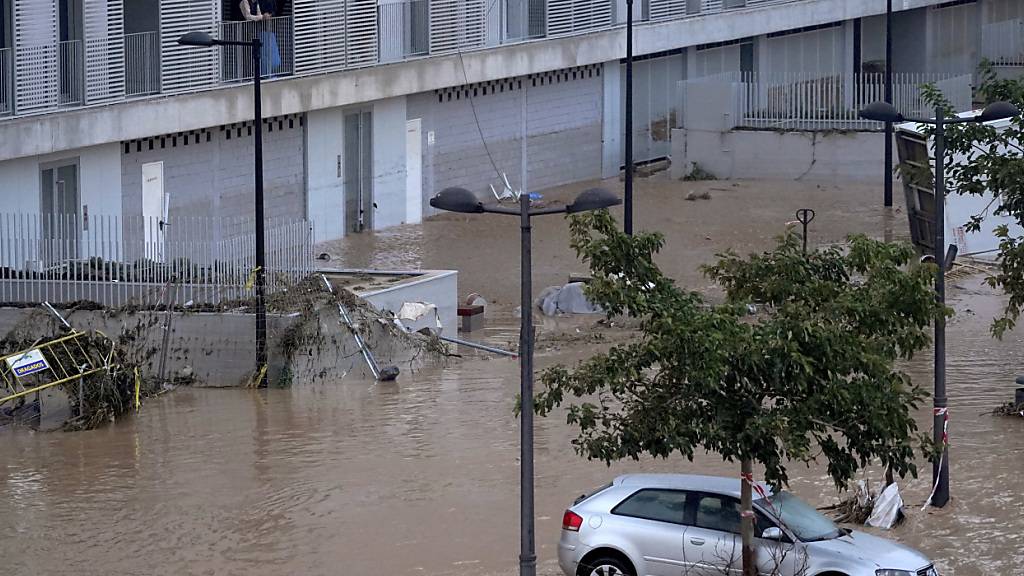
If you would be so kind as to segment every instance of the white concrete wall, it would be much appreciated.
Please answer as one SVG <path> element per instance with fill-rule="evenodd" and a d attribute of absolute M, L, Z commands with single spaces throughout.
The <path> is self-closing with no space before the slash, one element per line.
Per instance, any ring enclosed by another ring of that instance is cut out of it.
<path fill-rule="evenodd" d="M 439 318 L 441 322 L 443 335 L 457 337 L 458 321 L 457 313 L 458 305 L 458 271 L 422 271 L 422 275 L 412 280 L 405 281 L 381 290 L 356 293 L 362 298 L 379 309 L 389 311 L 396 316 L 405 302 L 423 302 L 437 306 Z M 405 323 L 411 330 L 418 330 L 425 327 L 436 329 L 436 322 L 434 318 L 423 317 L 417 321 Z"/>
<path fill-rule="evenodd" d="M 342 237 L 345 231 L 345 217 L 343 175 L 343 130 L 344 116 L 342 108 L 330 108 L 311 112 L 307 115 L 306 138 L 306 185 L 307 213 L 314 226 L 315 242 L 321 242 Z"/>
<path fill-rule="evenodd" d="M 220 127 L 195 133 L 171 135 L 125 143 L 119 169 L 122 178 L 125 215 L 142 216 L 142 164 L 159 161 L 164 162 L 164 192 L 170 196 L 169 215 L 173 217 L 190 216 L 211 216 L 222 217 L 254 215 L 254 141 L 250 124 Z M 264 204 L 267 217 L 303 218 L 305 214 L 304 117 L 293 116 L 267 119 L 263 122 L 264 174 Z"/>
<path fill-rule="evenodd" d="M 88 208 L 89 216 L 121 213 L 121 193 L 120 147 L 117 143 L 85 148 L 73 151 L 21 158 L 0 163 L 0 212 L 38 213 L 40 209 L 41 185 L 40 166 L 49 163 L 78 160 L 79 168 L 79 193 L 80 203 Z"/>
<path fill-rule="evenodd" d="M 406 223 L 406 100 L 405 96 L 374 102 L 372 112 L 373 133 L 372 137 L 373 161 L 373 197 L 375 205 L 373 219 L 374 230 Z"/>
<path fill-rule="evenodd" d="M 722 179 L 743 179 L 878 182 L 882 181 L 884 134 L 873 132 L 839 133 L 752 131 L 748 130 L 723 132 L 680 129 L 673 131 L 673 153 L 672 176 L 680 179 L 692 169 L 694 164 Z"/>
<path fill-rule="evenodd" d="M 603 67 L 603 114 L 602 137 L 602 178 L 611 178 L 619 173 L 622 160 L 622 137 L 623 113 L 621 104 L 622 98 L 622 68 L 618 61 L 605 63 Z"/>
<path fill-rule="evenodd" d="M 981 44 L 981 7 L 977 2 L 938 9 L 934 8 L 929 9 L 927 21 L 928 31 L 928 71 L 935 73 L 948 73 L 955 74 L 974 73 L 980 60 Z"/>

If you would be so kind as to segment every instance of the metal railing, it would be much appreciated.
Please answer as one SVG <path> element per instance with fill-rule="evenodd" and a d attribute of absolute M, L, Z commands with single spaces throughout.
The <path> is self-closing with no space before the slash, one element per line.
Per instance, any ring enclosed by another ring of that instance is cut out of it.
<path fill-rule="evenodd" d="M 264 20 L 252 21 L 222 22 L 220 26 L 220 38 L 224 40 L 247 42 L 258 36 L 262 41 L 261 62 L 262 78 L 291 75 L 294 70 L 294 49 L 292 19 L 289 15 Z M 252 55 L 249 48 L 238 46 L 223 46 L 221 50 L 221 79 L 225 82 L 232 82 L 253 79 L 253 68 Z"/>
<path fill-rule="evenodd" d="M 86 222 L 77 214 L 0 213 L 0 303 L 74 302 L 84 300 L 114 306 L 130 303 L 145 305 L 162 302 L 161 292 L 170 283 L 177 284 L 178 303 L 215 304 L 254 296 L 252 282 L 255 259 L 254 218 L 175 217 L 163 222 L 159 218 L 109 215 L 91 215 Z M 295 285 L 313 272 L 312 224 L 303 220 L 269 220 L 266 229 L 266 291 L 269 295 Z"/>
<path fill-rule="evenodd" d="M 735 125 L 739 127 L 766 129 L 814 130 L 848 129 L 861 130 L 874 130 L 883 128 L 882 124 L 861 119 L 858 112 L 867 105 L 884 99 L 885 91 L 884 74 L 858 74 L 823 76 L 800 74 L 727 73 L 712 77 L 689 80 L 684 82 L 717 82 L 731 86 L 737 115 Z M 924 99 L 922 87 L 926 84 L 935 84 L 958 111 L 969 110 L 972 104 L 972 75 L 947 75 L 899 73 L 893 77 L 893 102 L 897 109 L 909 116 L 930 116 L 932 108 Z M 688 96 L 683 104 L 687 106 L 708 107 L 709 103 L 695 102 Z"/>
<path fill-rule="evenodd" d="M 59 83 L 58 102 L 60 107 L 70 107 L 79 106 L 84 103 L 84 66 L 82 41 L 78 40 L 58 42 L 58 59 Z"/>
<path fill-rule="evenodd" d="M 380 62 L 390 62 L 402 60 L 406 58 L 425 55 L 429 52 L 429 0 L 401 0 L 396 2 L 381 3 L 378 7 L 378 53 Z"/>
<path fill-rule="evenodd" d="M 982 31 L 982 56 L 997 66 L 1024 66 L 1024 19 L 1015 19 L 983 25 Z"/>
<path fill-rule="evenodd" d="M 125 68 L 125 91 L 127 97 L 158 94 L 161 88 L 160 50 L 161 51 L 159 31 L 126 34 L 124 38 Z"/>
<path fill-rule="evenodd" d="M 548 5 L 547 0 L 504 0 L 504 21 L 505 25 L 504 40 L 511 42 L 540 39 L 547 36 Z"/>
<path fill-rule="evenodd" d="M 9 48 L 2 48 L 0 51 L 0 116 L 4 116 L 12 114 L 14 109 L 13 100 L 13 87 L 14 83 L 13 74 L 14 70 L 13 65 L 13 51 Z"/>

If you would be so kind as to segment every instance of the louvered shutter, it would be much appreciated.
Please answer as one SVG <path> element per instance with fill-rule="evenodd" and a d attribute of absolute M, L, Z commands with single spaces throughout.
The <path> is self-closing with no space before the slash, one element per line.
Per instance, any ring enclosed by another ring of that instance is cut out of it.
<path fill-rule="evenodd" d="M 369 66 L 377 63 L 377 0 L 348 0 L 346 4 L 346 67 L 353 67 Z"/>
<path fill-rule="evenodd" d="M 345 67 L 345 47 L 346 13 L 344 0 L 294 0 L 293 5 L 295 73 L 300 74 L 341 69 Z"/>
<path fill-rule="evenodd" d="M 219 49 L 185 46 L 178 45 L 177 41 L 184 34 L 191 31 L 204 31 L 216 37 L 219 18 L 219 3 L 214 0 L 160 0 L 162 79 L 162 93 L 172 93 L 210 87 L 217 83 L 218 73 Z"/>
<path fill-rule="evenodd" d="M 611 25 L 611 0 L 548 0 L 547 8 L 548 12 L 548 36 L 555 36 L 571 34 Z"/>
<path fill-rule="evenodd" d="M 485 14 L 486 5 L 484 0 L 430 0 L 430 54 L 436 54 L 461 50 L 483 46 L 485 42 L 486 27 Z"/>
<path fill-rule="evenodd" d="M 122 0 L 95 0 L 84 4 L 85 62 L 85 78 L 86 100 L 88 104 L 107 102 L 123 98 L 125 91 L 125 74 Z"/>
<path fill-rule="evenodd" d="M 15 104 L 18 115 L 46 110 L 58 104 L 58 41 L 56 0 L 16 0 L 14 7 L 15 85 Z"/>

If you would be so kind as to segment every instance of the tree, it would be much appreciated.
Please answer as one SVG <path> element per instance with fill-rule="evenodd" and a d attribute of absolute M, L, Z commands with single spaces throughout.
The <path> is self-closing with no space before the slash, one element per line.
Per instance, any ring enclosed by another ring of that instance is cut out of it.
<path fill-rule="evenodd" d="M 788 483 L 787 462 L 809 463 L 822 456 L 837 487 L 845 487 L 859 469 L 878 459 L 901 476 L 916 475 L 915 449 L 930 442 L 918 433 L 911 412 L 926 395 L 893 363 L 928 345 L 927 324 L 941 312 L 931 289 L 932 265 L 908 266 L 915 258 L 912 247 L 852 237 L 847 251 L 831 248 L 803 254 L 797 235 L 788 234 L 769 252 L 744 259 L 729 251 L 704 272 L 726 289 L 726 302 L 714 305 L 674 284 L 653 261 L 665 242 L 660 234 L 623 235 L 607 212 L 573 217 L 571 246 L 590 267 L 593 278 L 587 289 L 588 297 L 611 315 L 625 315 L 638 321 L 638 337 L 585 360 L 574 368 L 554 367 L 541 376 L 543 387 L 536 400 L 537 413 L 548 416 L 558 406 L 567 407 L 567 421 L 579 430 L 573 446 L 584 457 L 605 461 L 681 455 L 692 460 L 696 450 L 716 451 L 726 462 L 739 462 L 744 476 L 760 463 L 768 482 L 778 487 Z M 750 482 L 743 482 L 743 556 L 746 575 L 753 569 Z M 760 306 L 752 315 L 748 305 Z"/>
<path fill-rule="evenodd" d="M 989 126 L 974 124 L 951 125 L 946 128 L 947 174 L 949 190 L 959 194 L 982 195 L 990 191 L 994 199 L 986 212 L 996 215 L 1009 215 L 1019 224 L 1024 225 L 1024 116 L 1012 120 L 1008 128 L 1000 132 Z M 1024 237 L 1012 236 L 1005 225 L 995 230 L 1000 242 L 998 271 L 987 279 L 989 284 L 1004 291 L 1009 298 L 1002 316 L 992 323 L 993 336 L 999 337 L 1014 327 L 1024 308 Z M 999 101 L 1009 101 L 1024 110 L 1024 79 L 999 79 L 990 63 L 984 61 L 979 72 L 980 81 L 976 96 L 984 104 Z M 931 86 L 925 92 L 926 100 L 933 106 L 943 106 L 951 116 L 955 112 L 940 91 Z M 978 231 L 985 214 L 974 215 L 964 228 L 968 231 Z M 934 128 L 928 128 L 929 135 L 934 132 Z"/>

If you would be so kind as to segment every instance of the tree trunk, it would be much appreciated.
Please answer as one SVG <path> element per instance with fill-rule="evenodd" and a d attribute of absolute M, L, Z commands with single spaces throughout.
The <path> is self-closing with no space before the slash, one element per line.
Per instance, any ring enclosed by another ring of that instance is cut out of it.
<path fill-rule="evenodd" d="M 751 460 L 747 459 L 741 461 L 741 528 L 742 550 L 742 576 L 757 576 L 758 572 L 753 548 L 754 516 L 752 506 L 752 480 L 753 466 Z"/>

